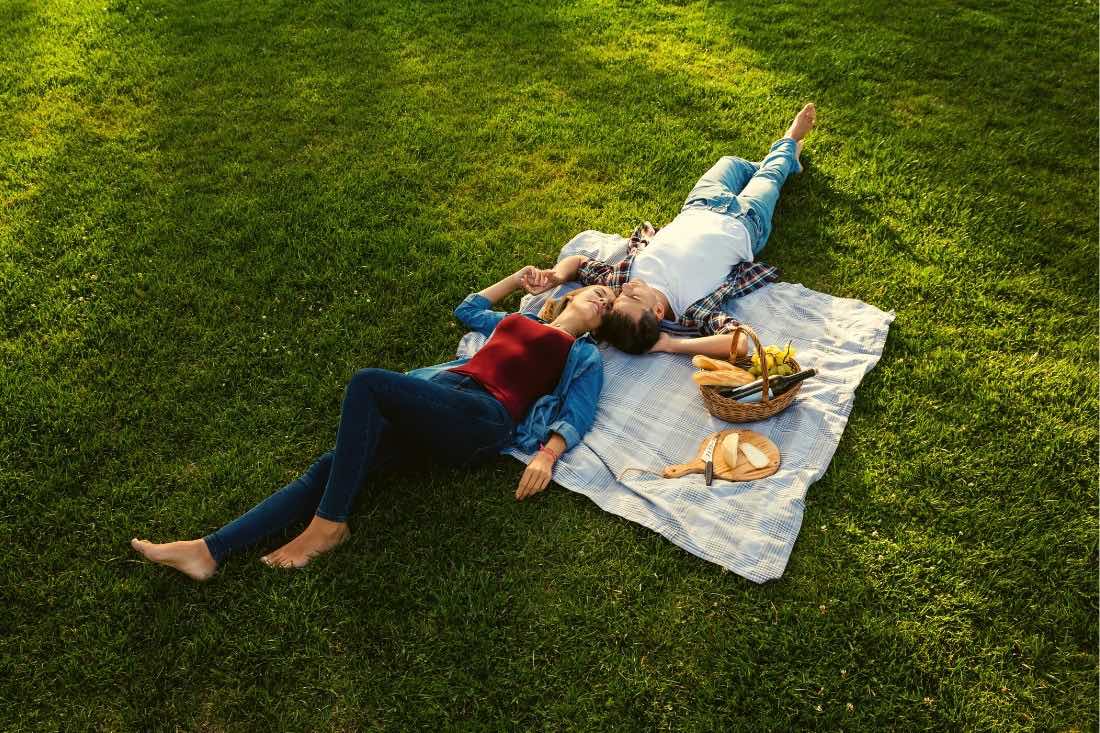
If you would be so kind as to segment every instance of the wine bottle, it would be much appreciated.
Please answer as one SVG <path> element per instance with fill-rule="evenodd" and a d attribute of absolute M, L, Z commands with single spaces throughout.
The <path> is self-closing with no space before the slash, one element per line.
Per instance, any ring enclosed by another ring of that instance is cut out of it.
<path fill-rule="evenodd" d="M 800 382 L 817 374 L 816 369 L 809 368 L 787 376 L 769 376 L 769 390 L 772 398 L 777 397 L 792 388 Z M 739 387 L 725 389 L 718 391 L 719 395 L 739 400 L 761 392 L 763 388 L 763 378 L 757 380 Z"/>

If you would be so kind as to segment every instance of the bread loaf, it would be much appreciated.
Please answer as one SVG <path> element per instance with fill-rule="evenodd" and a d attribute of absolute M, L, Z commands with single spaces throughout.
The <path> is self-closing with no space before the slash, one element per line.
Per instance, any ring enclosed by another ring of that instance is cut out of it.
<path fill-rule="evenodd" d="M 702 385 L 723 386 L 740 386 L 753 382 L 756 378 L 744 370 L 734 367 L 718 371 L 697 371 L 691 377 L 696 384 Z"/>
<path fill-rule="evenodd" d="M 728 362 L 701 355 L 695 355 L 692 360 L 693 365 L 698 368 L 712 371 L 723 370 L 729 370 L 737 368 Z"/>

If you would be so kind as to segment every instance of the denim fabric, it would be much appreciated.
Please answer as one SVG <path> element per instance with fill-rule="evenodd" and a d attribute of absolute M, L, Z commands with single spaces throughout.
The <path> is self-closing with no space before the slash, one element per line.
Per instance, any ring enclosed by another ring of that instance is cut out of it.
<path fill-rule="evenodd" d="M 515 425 L 505 407 L 470 377 L 441 370 L 428 380 L 379 369 L 362 369 L 355 374 L 346 388 L 335 448 L 324 454 L 302 475 L 240 517 L 203 539 L 218 564 L 228 555 L 314 514 L 333 521 L 346 521 L 365 478 L 383 468 L 397 466 L 408 461 L 420 463 L 429 457 L 433 463 L 454 466 L 468 465 L 494 456 L 510 443 Z"/>
<path fill-rule="evenodd" d="M 773 143 L 768 154 L 759 164 L 732 156 L 723 157 L 702 176 L 687 198 L 683 208 L 695 207 L 709 209 L 741 219 L 749 232 L 754 256 L 765 246 L 772 229 L 772 219 L 782 186 L 788 175 L 802 171 L 797 158 L 796 140 L 785 137 Z"/>
<path fill-rule="evenodd" d="M 595 419 L 598 399 L 603 385 L 603 370 L 600 350 L 590 335 L 577 338 L 571 349 L 558 384 L 553 392 L 538 399 L 516 429 L 511 447 L 531 453 L 549 439 L 552 433 L 558 433 L 565 441 L 567 450 L 573 448 L 590 428 Z M 507 313 L 491 310 L 490 302 L 476 292 L 466 297 L 453 313 L 466 326 L 488 337 Z M 448 363 L 410 371 L 409 376 L 427 379 L 445 369 L 466 363 L 469 359 L 460 359 Z M 524 313 L 527 317 L 538 320 L 535 316 Z"/>

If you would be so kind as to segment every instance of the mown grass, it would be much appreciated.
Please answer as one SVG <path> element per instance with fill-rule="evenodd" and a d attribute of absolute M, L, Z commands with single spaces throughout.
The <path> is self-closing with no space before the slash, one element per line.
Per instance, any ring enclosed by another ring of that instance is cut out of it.
<path fill-rule="evenodd" d="M 0 728 L 7 730 L 621 729 L 732 730 L 858 729 L 1089 730 L 1097 726 L 1097 7 L 1091 0 L 1042 8 L 1026 2 L 541 3 L 165 2 L 158 0 L 3 0 L 0 5 L 0 679 Z M 400 476 L 374 482 L 357 509 L 350 544 L 300 574 L 272 573 L 246 553 L 203 586 L 135 560 L 126 543 L 135 534 L 162 540 L 202 535 L 271 492 L 332 444 L 344 382 L 360 366 L 408 369 L 448 358 L 460 332 L 448 313 L 464 294 L 526 263 L 547 262 L 580 229 L 627 232 L 638 220 L 669 221 L 694 179 L 721 153 L 757 155 L 808 99 L 821 110 L 803 176 L 787 185 L 766 259 L 806 286 L 898 311 L 883 360 L 861 386 L 849 427 L 827 475 L 811 488 L 804 527 L 783 580 L 759 587 L 721 570 L 559 488 L 522 505 L 510 499 L 520 467 L 507 459 L 471 473 Z"/>

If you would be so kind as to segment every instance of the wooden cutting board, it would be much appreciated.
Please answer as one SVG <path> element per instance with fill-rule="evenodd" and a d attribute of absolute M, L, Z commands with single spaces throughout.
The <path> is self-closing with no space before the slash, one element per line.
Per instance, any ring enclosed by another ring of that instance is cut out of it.
<path fill-rule="evenodd" d="M 668 466 L 661 475 L 666 478 L 675 478 L 694 473 L 704 474 L 705 470 L 705 463 L 702 456 L 709 441 L 717 434 L 718 438 L 712 457 L 715 478 L 730 481 L 750 481 L 770 476 L 778 470 L 781 460 L 779 449 L 770 439 L 754 431 L 745 429 L 727 429 L 707 436 L 701 443 L 694 460 L 687 463 Z M 737 463 L 731 467 L 727 462 L 722 446 L 723 440 L 732 433 L 739 433 L 739 440 L 749 443 L 760 449 L 769 459 L 769 464 L 761 468 L 755 468 L 738 448 Z"/>

